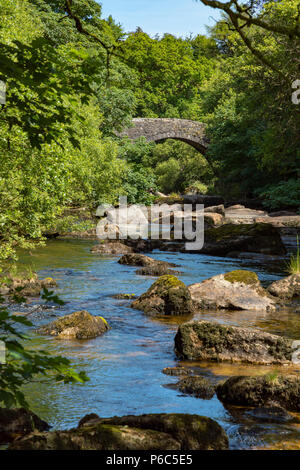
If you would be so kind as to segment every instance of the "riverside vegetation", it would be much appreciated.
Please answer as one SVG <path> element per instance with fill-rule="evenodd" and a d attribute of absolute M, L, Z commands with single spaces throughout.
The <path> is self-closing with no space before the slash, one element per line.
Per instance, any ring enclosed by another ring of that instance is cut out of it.
<path fill-rule="evenodd" d="M 297 0 L 250 2 L 248 10 L 227 11 L 206 36 L 201 35 L 178 38 L 170 34 L 153 38 L 139 29 L 128 33 L 111 17 L 104 19 L 101 15 L 101 6 L 93 0 L 0 0 L 0 78 L 6 85 L 6 103 L 0 106 L 0 246 L 2 307 L 0 311 L 0 339 L 7 347 L 6 364 L 0 364 L 0 440 L 6 443 L 14 440 L 11 449 L 140 449 L 142 439 L 146 450 L 227 449 L 228 437 L 216 420 L 190 412 L 117 417 L 104 419 L 93 413 L 84 417 L 74 430 L 49 432 L 49 425 L 29 410 L 26 386 L 46 379 L 57 384 L 88 383 L 87 373 L 72 367 L 77 362 L 30 345 L 37 333 L 53 336 L 55 341 L 80 341 L 108 337 L 117 323 L 99 312 L 92 314 L 81 305 L 72 312 L 52 289 L 58 286 L 53 278 L 40 279 L 33 271 L 15 274 L 14 268 L 22 249 L 30 256 L 52 243 L 45 241 L 60 234 L 94 236 L 96 207 L 102 203 L 116 205 L 119 195 L 126 195 L 130 204 L 150 204 L 154 201 L 183 204 L 191 195 L 218 203 L 205 208 L 205 243 L 202 253 L 186 254 L 175 245 L 140 240 L 135 243 L 101 243 L 92 248 L 94 263 L 111 262 L 117 270 L 127 270 L 129 279 L 142 277 L 146 290 L 139 295 L 114 292 L 107 296 L 112 303 L 114 298 L 139 321 L 179 323 L 173 346 L 178 360 L 197 362 L 197 373 L 188 373 L 174 386 L 183 394 L 190 394 L 196 400 L 211 400 L 215 393 L 224 406 L 242 405 L 274 416 L 299 410 L 299 373 L 234 377 L 223 383 L 214 383 L 202 376 L 201 361 L 243 363 L 292 367 L 292 337 L 240 325 L 219 325 L 213 316 L 226 323 L 229 315 L 266 315 L 296 315 L 299 310 L 300 283 L 299 272 L 299 243 L 287 266 L 289 277 L 262 286 L 255 273 L 238 267 L 228 272 L 202 267 L 205 277 L 197 271 L 189 286 L 175 275 L 187 275 L 176 254 L 176 264 L 147 257 L 139 252 L 152 250 L 179 251 L 192 264 L 195 257 L 213 255 L 234 258 L 263 253 L 283 265 L 286 250 L 281 238 L 292 227 L 299 228 L 300 185 L 299 180 L 299 110 L 291 100 L 291 83 L 298 78 L 297 62 L 300 50 Z M 133 117 L 151 117 L 192 119 L 206 124 L 209 147 L 205 156 L 181 142 L 171 140 L 155 145 L 142 138 L 135 142 L 117 136 L 118 132 L 129 125 Z M 43 312 L 54 302 L 68 314 L 38 326 L 27 317 L 26 308 L 36 301 Z M 233 205 L 232 201 L 249 201 L 258 209 L 249 222 L 232 215 L 237 210 L 248 212 L 246 207 Z M 114 255 L 123 254 L 118 267 Z M 199 430 L 195 436 L 189 431 L 194 425 Z M 11 313 L 19 302 L 21 312 Z M 133 275 L 129 266 L 140 266 Z M 218 2 L 203 0 L 214 8 Z M 149 286 L 149 277 L 159 277 Z M 45 304 L 36 298 L 41 292 Z M 246 28 L 241 26 L 247 14 Z"/>

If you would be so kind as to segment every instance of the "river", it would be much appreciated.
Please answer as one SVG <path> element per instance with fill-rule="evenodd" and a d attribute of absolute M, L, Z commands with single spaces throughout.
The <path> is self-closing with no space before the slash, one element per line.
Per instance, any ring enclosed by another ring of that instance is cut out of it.
<path fill-rule="evenodd" d="M 184 395 L 171 387 L 179 378 L 163 375 L 162 368 L 180 364 L 174 353 L 174 338 L 178 325 L 192 317 L 170 317 L 158 318 L 148 317 L 142 312 L 130 308 L 130 301 L 113 299 L 113 295 L 121 293 L 142 294 L 156 278 L 134 274 L 137 268 L 118 264 L 118 257 L 91 254 L 90 249 L 94 242 L 79 240 L 49 240 L 46 246 L 29 253 L 21 253 L 20 262 L 38 272 L 40 277 L 52 276 L 58 283 L 57 293 L 67 303 L 61 307 L 37 308 L 29 317 L 36 327 L 53 320 L 58 316 L 84 309 L 93 314 L 105 317 L 112 329 L 97 339 L 85 341 L 61 340 L 50 337 L 39 337 L 31 330 L 32 344 L 66 356 L 78 367 L 84 369 L 91 380 L 83 385 L 46 384 L 38 382 L 30 384 L 25 390 L 33 411 L 52 425 L 54 429 L 65 429 L 76 426 L 80 418 L 89 413 L 96 413 L 102 417 L 118 415 L 167 412 L 188 413 L 208 416 L 218 421 L 224 428 L 229 436 L 231 449 L 260 447 L 266 445 L 276 446 L 277 441 L 286 440 L 300 443 L 300 418 L 295 414 L 296 422 L 291 424 L 269 424 L 249 417 L 242 408 L 225 409 L 215 396 L 210 400 L 204 400 Z M 282 263 L 258 262 L 249 259 L 241 260 L 194 254 L 171 253 L 155 251 L 150 255 L 154 258 L 176 263 L 182 273 L 177 276 L 188 285 L 218 274 L 235 269 L 253 269 L 264 284 L 284 276 Z M 222 323 L 255 327 L 274 333 L 285 335 L 296 339 L 300 339 L 300 315 L 292 312 L 280 313 L 210 312 L 196 313 L 195 318 L 218 321 Z M 241 365 L 185 362 L 186 366 L 214 380 L 237 374 L 259 374 L 271 369 L 263 366 L 245 366 Z M 32 303 L 22 311 L 34 308 Z"/>

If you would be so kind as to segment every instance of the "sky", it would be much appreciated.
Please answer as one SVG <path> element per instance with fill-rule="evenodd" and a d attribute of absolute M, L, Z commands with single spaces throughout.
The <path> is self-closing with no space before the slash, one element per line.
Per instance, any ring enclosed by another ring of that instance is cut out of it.
<path fill-rule="evenodd" d="M 190 34 L 206 34 L 206 30 L 205 25 L 212 26 L 219 17 L 217 10 L 212 9 L 203 5 L 200 1 L 190 0 L 98 0 L 102 5 L 102 17 L 106 17 L 110 15 L 115 19 L 117 23 L 121 23 L 126 32 L 135 31 L 137 27 L 141 27 L 143 31 L 152 36 L 157 34 L 161 35 L 167 32 L 177 36 L 186 36 Z"/>

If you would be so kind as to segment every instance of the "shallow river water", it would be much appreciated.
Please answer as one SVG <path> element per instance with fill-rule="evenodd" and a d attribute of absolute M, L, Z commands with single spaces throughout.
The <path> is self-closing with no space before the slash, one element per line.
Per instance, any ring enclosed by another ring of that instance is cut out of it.
<path fill-rule="evenodd" d="M 75 426 L 85 414 L 93 412 L 103 417 L 131 414 L 170 412 L 205 415 L 218 421 L 228 433 L 231 449 L 283 445 L 292 445 L 297 447 L 300 442 L 300 416 L 295 415 L 296 421 L 291 424 L 273 424 L 261 422 L 249 417 L 244 409 L 234 408 L 226 409 L 215 396 L 210 400 L 204 400 L 184 395 L 171 387 L 179 379 L 165 375 L 161 372 L 164 367 L 180 364 L 174 353 L 174 338 L 178 325 L 192 317 L 170 317 L 158 318 L 148 317 L 142 312 L 130 308 L 130 301 L 113 299 L 112 295 L 120 293 L 142 294 L 155 279 L 135 274 L 137 268 L 118 264 L 118 257 L 90 254 L 90 247 L 96 242 L 76 240 L 54 240 L 48 242 L 46 247 L 21 255 L 20 262 L 38 271 L 40 277 L 52 276 L 58 283 L 57 293 L 67 303 L 61 307 L 37 308 L 29 317 L 35 326 L 54 320 L 58 316 L 84 309 L 93 314 L 105 317 L 111 326 L 110 330 L 101 337 L 86 341 L 58 340 L 54 338 L 37 336 L 32 330 L 33 344 L 69 357 L 76 366 L 85 370 L 91 380 L 83 385 L 64 385 L 35 383 L 27 386 L 26 391 L 32 409 L 56 429 L 65 429 Z M 169 253 L 155 251 L 149 256 L 176 263 L 182 273 L 177 276 L 187 284 L 193 283 L 223 272 L 235 269 L 253 269 L 263 283 L 268 283 L 283 276 L 283 264 L 224 258 L 195 254 Z M 196 314 L 195 317 L 229 324 L 255 327 L 300 340 L 300 315 L 295 313 L 204 312 Z M 261 366 L 186 362 L 184 365 L 215 380 L 238 374 L 260 374 L 273 369 Z M 24 310 L 34 308 L 32 304 Z"/>

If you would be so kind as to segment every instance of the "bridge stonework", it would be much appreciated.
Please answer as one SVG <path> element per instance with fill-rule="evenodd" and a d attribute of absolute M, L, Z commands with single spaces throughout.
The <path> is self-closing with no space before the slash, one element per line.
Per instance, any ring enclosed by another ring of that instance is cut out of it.
<path fill-rule="evenodd" d="M 195 148 L 202 153 L 206 152 L 208 145 L 208 140 L 205 135 L 205 124 L 191 120 L 170 118 L 136 118 L 132 120 L 133 126 L 122 131 L 119 135 L 121 136 L 128 136 L 130 139 L 135 140 L 143 136 L 145 137 L 148 142 L 154 141 L 158 143 L 170 138 L 173 139 L 185 142 Z"/>

